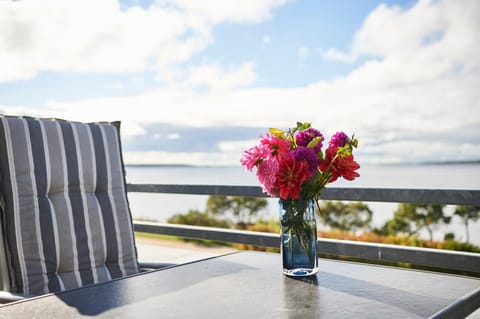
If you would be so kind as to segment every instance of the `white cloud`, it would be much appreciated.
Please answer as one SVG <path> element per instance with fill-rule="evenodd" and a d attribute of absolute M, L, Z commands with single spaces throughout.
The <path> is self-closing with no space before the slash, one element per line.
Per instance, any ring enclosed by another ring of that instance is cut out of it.
<path fill-rule="evenodd" d="M 451 23 L 458 25 L 460 23 L 451 19 L 463 18 L 459 14 L 464 15 L 460 12 L 469 9 L 466 7 L 476 6 L 475 1 L 468 0 L 460 4 L 455 4 L 450 1 L 442 1 L 422 0 L 410 9 L 404 10 L 396 6 L 389 7 L 383 4 L 378 7 L 369 14 L 360 30 L 355 35 L 353 46 L 353 52 L 358 55 L 363 54 L 381 56 L 381 57 L 394 55 L 413 54 L 412 50 L 420 48 L 425 39 L 435 33 L 445 31 L 447 27 L 451 33 L 455 28 Z"/>
<path fill-rule="evenodd" d="M 191 165 L 216 166 L 220 164 L 235 165 L 239 165 L 239 157 L 238 153 L 233 153 L 217 152 L 213 153 L 191 152 L 159 152 L 155 151 L 147 152 L 132 152 L 126 151 L 123 155 L 125 163 L 130 164 L 166 164 Z"/>
<path fill-rule="evenodd" d="M 479 145 L 464 144 L 454 145 L 449 141 L 440 139 L 436 141 L 428 140 L 420 138 L 416 140 L 400 140 L 378 145 L 370 145 L 362 151 L 363 158 L 367 160 L 371 163 L 400 163 L 417 162 L 440 161 L 449 161 L 453 160 L 457 161 L 477 159 L 480 158 L 480 154 Z M 379 153 L 389 154 L 385 157 L 378 157 Z"/>
<path fill-rule="evenodd" d="M 218 144 L 218 148 L 223 152 L 228 152 L 237 154 L 237 157 L 245 150 L 251 147 L 257 143 L 259 142 L 256 140 L 245 140 L 243 141 L 223 141 Z"/>
<path fill-rule="evenodd" d="M 118 82 L 113 82 L 108 85 L 107 88 L 113 90 L 120 90 L 124 88 L 125 86 L 123 82 L 122 82 L 116 81 Z"/>
<path fill-rule="evenodd" d="M 43 117 L 45 117 L 47 113 L 46 113 L 44 109 L 41 109 L 28 107 L 16 105 L 15 106 L 9 105 L 4 105 L 0 104 L 0 114 L 13 115 L 22 116 Z M 54 116 L 49 116 L 52 117 L 56 117 Z"/>
<path fill-rule="evenodd" d="M 245 62 L 239 68 L 224 69 L 220 64 L 204 64 L 200 66 L 190 68 L 185 84 L 192 87 L 205 86 L 214 91 L 225 91 L 240 87 L 248 86 L 255 81 L 254 62 Z"/>
<path fill-rule="evenodd" d="M 354 62 L 357 58 L 356 56 L 339 51 L 333 48 L 331 48 L 325 51 L 321 50 L 320 49 L 320 53 L 324 58 L 340 62 L 350 63 Z"/>
<path fill-rule="evenodd" d="M 269 35 L 265 35 L 264 37 L 263 35 L 262 42 L 265 44 L 270 44 L 272 40 L 270 36 Z"/>
<path fill-rule="evenodd" d="M 13 2 L 3 3 L 0 12 L 0 55 L 3 65 L 13 66 L 9 72 L 0 72 L 2 81 L 15 80 L 19 75 L 26 74 L 32 75 L 41 70 L 88 72 L 135 72 L 144 70 L 152 65 L 159 65 L 175 62 L 188 57 L 208 42 L 208 35 L 202 35 L 193 42 L 188 38 L 182 42 L 172 43 L 176 38 L 182 36 L 189 30 L 197 31 L 188 19 L 176 13 L 153 7 L 145 10 L 135 7 L 122 12 L 117 2 L 113 0 L 98 1 L 89 0 L 81 2 L 63 1 L 34 1 L 17 3 Z M 154 37 L 144 36 L 152 30 L 163 30 Z M 184 53 L 175 55 L 172 50 Z"/>
<path fill-rule="evenodd" d="M 32 79 L 39 71 L 110 72 L 139 72 L 147 70 L 164 70 L 186 61 L 209 45 L 212 41 L 211 31 L 214 25 L 223 21 L 246 22 L 258 22 L 269 17 L 272 9 L 283 4 L 285 0 L 243 1 L 216 1 L 205 7 L 205 2 L 185 1 L 160 1 L 148 8 L 132 7 L 122 10 L 117 0 L 88 1 L 38 0 L 17 2 L 11 1 L 0 2 L 0 83 L 5 82 Z"/>
<path fill-rule="evenodd" d="M 479 21 L 480 3 L 475 0 L 467 0 L 459 2 L 449 1 L 421 0 L 411 8 L 405 10 L 395 6 L 390 7 L 383 4 L 370 13 L 359 30 L 355 33 L 351 52 L 346 53 L 333 48 L 323 51 L 324 57 L 334 60 L 345 62 L 353 62 L 362 56 L 379 58 L 386 63 L 395 63 L 398 70 L 398 65 L 405 63 L 413 68 L 431 67 L 425 72 L 408 72 L 414 76 L 435 76 L 440 75 L 444 72 L 451 72 L 455 66 L 460 65 L 466 70 L 478 69 L 480 65 L 478 54 L 478 39 L 480 35 Z"/>
<path fill-rule="evenodd" d="M 199 16 L 212 23 L 218 23 L 227 20 L 237 22 L 258 22 L 270 18 L 272 9 L 282 5 L 290 0 L 245 0 L 241 1 L 233 0 L 205 0 L 201 1 L 179 0 L 157 0 L 156 4 L 163 5 L 170 5 L 192 15 Z"/>
<path fill-rule="evenodd" d="M 385 162 L 450 159 L 478 159 L 480 146 L 480 54 L 480 27 L 480 1 L 461 1 L 422 1 L 407 10 L 381 5 L 370 14 L 353 39 L 351 52 L 344 53 L 332 48 L 330 55 L 345 60 L 361 57 L 366 60 L 349 74 L 331 81 L 324 81 L 297 88 L 248 87 L 255 81 L 254 65 L 248 62 L 239 67 L 226 68 L 217 64 L 207 64 L 191 68 L 187 73 L 180 71 L 172 76 L 176 84 L 180 78 L 184 84 L 151 91 L 138 96 L 86 99 L 75 101 L 48 101 L 44 115 L 90 121 L 94 120 L 117 119 L 124 121 L 122 129 L 123 135 L 145 134 L 144 125 L 154 123 L 163 123 L 204 127 L 223 126 L 273 127 L 288 128 L 298 121 L 310 121 L 328 136 L 339 130 L 356 134 L 360 141 L 358 156 L 366 161 Z M 221 142 L 219 147 L 223 152 L 212 154 L 188 153 L 175 155 L 152 153 L 144 157 L 138 154 L 129 155 L 133 162 L 143 159 L 152 161 L 158 156 L 176 163 L 215 160 L 238 163 L 239 151 L 245 143 Z M 31 110 L 3 106 L 10 114 Z M 205 86 L 212 90 L 206 93 L 199 93 L 193 88 Z M 212 13 L 211 20 L 218 20 L 217 13 Z"/>
<path fill-rule="evenodd" d="M 152 136 L 154 140 L 168 139 L 169 140 L 176 140 L 180 138 L 181 136 L 180 134 L 176 133 L 160 134 L 156 133 Z"/>
<path fill-rule="evenodd" d="M 251 140 L 249 141 L 233 142 L 229 141 L 220 143 L 220 151 L 216 152 L 179 152 L 157 151 L 124 151 L 123 156 L 125 163 L 130 165 L 149 164 L 166 164 L 187 165 L 210 166 L 239 166 L 241 155 L 245 149 L 250 147 L 259 141 Z M 255 177 L 252 173 L 252 181 Z"/>

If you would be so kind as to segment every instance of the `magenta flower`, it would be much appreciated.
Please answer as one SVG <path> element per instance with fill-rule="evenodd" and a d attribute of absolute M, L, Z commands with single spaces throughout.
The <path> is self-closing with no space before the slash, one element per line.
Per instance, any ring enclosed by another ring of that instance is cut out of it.
<path fill-rule="evenodd" d="M 295 135 L 295 139 L 298 146 L 302 146 L 307 147 L 308 144 L 316 137 L 320 137 L 321 139 L 320 141 L 313 149 L 317 154 L 321 149 L 323 145 L 323 136 L 319 130 L 313 128 L 309 128 L 306 130 L 297 132 Z"/>
<path fill-rule="evenodd" d="M 310 176 L 313 176 L 318 170 L 319 159 L 314 149 L 305 147 L 303 146 L 298 146 L 298 147 L 290 152 L 290 154 L 295 160 L 297 162 L 303 161 L 306 162 Z"/>
<path fill-rule="evenodd" d="M 338 147 L 342 147 L 346 145 L 349 140 L 349 137 L 343 132 L 336 132 L 332 137 L 329 143 L 329 147 L 333 147 L 331 148 Z"/>

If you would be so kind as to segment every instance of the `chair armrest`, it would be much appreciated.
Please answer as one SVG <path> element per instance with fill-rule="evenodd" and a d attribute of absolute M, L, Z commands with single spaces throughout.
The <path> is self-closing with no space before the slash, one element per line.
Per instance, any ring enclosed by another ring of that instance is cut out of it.
<path fill-rule="evenodd" d="M 25 299 L 29 297 L 29 296 L 13 293 L 5 291 L 0 291 L 0 304 L 4 304 L 8 303 Z"/>
<path fill-rule="evenodd" d="M 140 271 L 147 271 L 152 270 L 159 269 L 176 265 L 178 264 L 172 263 L 167 263 L 149 262 L 141 262 L 139 263 Z"/>

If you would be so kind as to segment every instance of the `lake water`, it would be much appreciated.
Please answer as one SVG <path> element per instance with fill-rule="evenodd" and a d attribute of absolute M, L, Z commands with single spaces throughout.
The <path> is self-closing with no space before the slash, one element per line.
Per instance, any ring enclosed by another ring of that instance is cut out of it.
<path fill-rule="evenodd" d="M 465 164 L 463 165 L 398 165 L 364 166 L 360 169 L 360 177 L 351 182 L 340 180 L 328 186 L 335 187 L 415 188 L 436 189 L 480 189 L 480 164 Z M 242 167 L 169 167 L 156 166 L 150 167 L 126 166 L 127 182 L 134 183 L 234 185 L 259 185 L 254 173 L 245 171 Z M 164 222 L 172 215 L 180 213 L 185 213 L 192 209 L 203 211 L 206 206 L 207 196 L 129 193 L 129 199 L 133 217 Z M 391 218 L 398 204 L 394 203 L 386 203 L 366 202 L 373 212 L 373 225 L 379 227 L 387 220 Z M 457 240 L 463 240 L 465 236 L 465 229 L 459 218 L 455 217 L 449 225 L 439 226 L 434 232 L 434 240 L 442 240 L 445 232 L 454 232 Z M 480 246 L 480 220 L 470 225 L 470 242 Z M 276 199 L 269 199 L 269 204 L 267 209 L 261 213 L 263 217 L 277 218 L 278 210 L 278 204 Z M 453 213 L 454 206 L 447 206 L 445 212 L 449 215 Z M 427 234 L 422 232 L 421 236 L 427 238 Z"/>

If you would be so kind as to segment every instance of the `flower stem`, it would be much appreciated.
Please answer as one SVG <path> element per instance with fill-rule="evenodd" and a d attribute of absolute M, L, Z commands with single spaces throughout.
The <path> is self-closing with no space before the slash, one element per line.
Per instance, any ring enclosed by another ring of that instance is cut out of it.
<path fill-rule="evenodd" d="M 293 248 L 294 240 L 294 232 L 293 228 L 290 228 L 289 233 L 289 248 L 291 256 L 291 262 L 292 268 L 294 264 L 295 266 L 295 256 Z"/>

